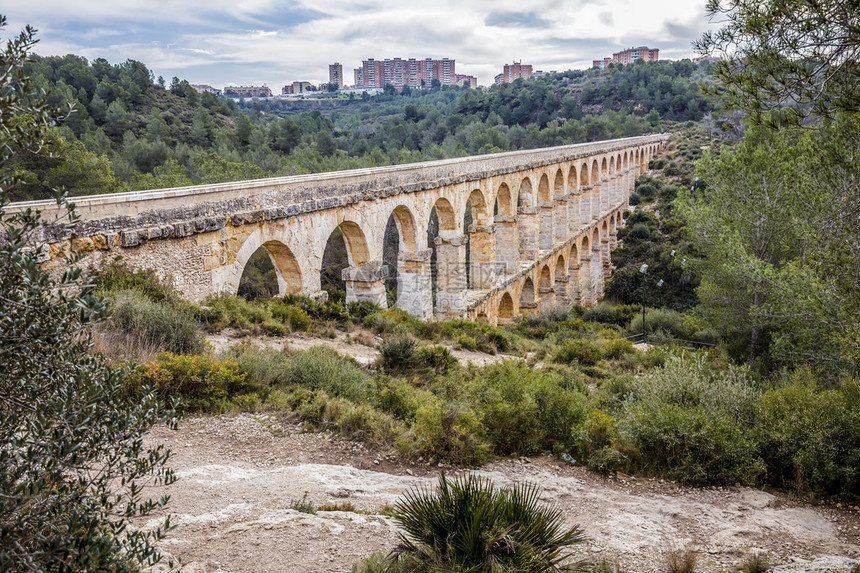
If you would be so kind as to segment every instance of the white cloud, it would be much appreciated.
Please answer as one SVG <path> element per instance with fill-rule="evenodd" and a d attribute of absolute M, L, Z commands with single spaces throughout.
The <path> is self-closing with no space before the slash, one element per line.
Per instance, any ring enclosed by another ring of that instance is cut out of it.
<path fill-rule="evenodd" d="M 666 56 L 692 54 L 676 46 L 688 45 L 707 25 L 704 15 L 704 0 L 665 0 L 656 4 L 625 0 L 610 2 L 598 0 L 440 0 L 409 6 L 401 0 L 296 0 L 286 3 L 276 0 L 208 0 L 205 5 L 189 0 L 114 0 L 109 3 L 94 0 L 25 2 L 16 0 L 2 10 L 10 16 L 9 32 L 27 21 L 40 29 L 38 53 L 75 53 L 117 61 L 132 58 L 146 63 L 158 75 L 187 77 L 193 81 L 219 85 L 232 81 L 245 84 L 267 82 L 271 87 L 296 80 L 327 81 L 327 64 L 337 61 L 344 65 L 346 78 L 352 78 L 351 69 L 368 57 L 447 57 L 456 59 L 458 72 L 476 74 L 482 83 L 490 83 L 504 63 L 517 59 L 541 69 L 564 69 L 587 66 L 592 59 L 610 55 L 613 49 L 645 44 L 660 47 Z M 524 15 L 516 27 L 489 26 L 485 23 L 491 14 Z M 676 37 L 679 31 L 694 30 L 692 37 Z M 124 39 L 113 43 L 114 36 Z"/>

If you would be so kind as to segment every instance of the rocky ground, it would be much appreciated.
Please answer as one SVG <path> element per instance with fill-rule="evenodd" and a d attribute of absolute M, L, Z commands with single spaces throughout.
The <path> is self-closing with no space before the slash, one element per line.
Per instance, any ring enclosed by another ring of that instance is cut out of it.
<path fill-rule="evenodd" d="M 367 450 L 364 446 L 327 434 L 305 433 L 289 419 L 271 414 L 187 418 L 178 432 L 156 427 L 148 439 L 152 443 L 165 443 L 173 450 L 172 464 L 181 479 L 169 488 L 171 521 L 177 526 L 160 545 L 182 571 L 199 572 L 279 571 L 312 572 L 349 571 L 352 565 L 373 551 L 388 551 L 397 544 L 397 527 L 379 512 L 411 487 L 434 485 L 440 472 L 457 473 L 456 468 L 407 463 L 391 453 Z M 689 548 L 697 553 L 697 572 L 730 571 L 753 552 L 766 552 L 781 572 L 850 571 L 860 558 L 860 507 L 831 504 L 808 505 L 783 496 L 745 487 L 693 489 L 658 480 L 622 476 L 618 480 L 607 479 L 547 456 L 496 461 L 476 471 L 503 485 L 522 480 L 536 482 L 544 488 L 543 499 L 562 508 L 570 525 L 580 524 L 591 539 L 577 554 L 592 559 L 607 558 L 619 564 L 624 572 L 665 572 L 665 553 Z M 351 503 L 356 511 L 321 511 L 312 516 L 289 508 L 305 495 L 314 505 Z M 154 528 L 161 522 L 157 515 L 135 525 Z"/>

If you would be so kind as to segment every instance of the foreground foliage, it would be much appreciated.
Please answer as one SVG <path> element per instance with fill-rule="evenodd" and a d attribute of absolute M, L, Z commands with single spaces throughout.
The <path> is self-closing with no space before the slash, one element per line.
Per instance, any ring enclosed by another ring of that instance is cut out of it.
<path fill-rule="evenodd" d="M 9 213 L 6 189 L 11 185 L 27 185 L 10 166 L 15 153 L 39 153 L 43 131 L 57 112 L 44 104 L 43 95 L 33 89 L 21 68 L 35 40 L 29 27 L 0 54 L 0 259 L 0 451 L 0 571 L 130 571 L 159 560 L 153 543 L 163 536 L 165 530 L 141 531 L 129 528 L 128 519 L 145 515 L 166 503 L 167 498 L 150 499 L 141 492 L 144 485 L 167 485 L 176 479 L 166 464 L 169 453 L 163 446 L 144 448 L 142 437 L 153 424 L 172 421 L 171 412 L 164 412 L 153 392 L 141 387 L 139 399 L 132 403 L 124 399 L 123 372 L 90 353 L 90 326 L 107 315 L 104 301 L 93 295 L 93 285 L 72 256 L 63 268 L 50 270 L 41 267 L 47 248 L 36 241 L 49 228 L 36 211 Z M 68 221 L 51 221 L 52 231 L 69 232 L 76 222 L 74 210 L 61 196 L 57 203 L 68 208 Z"/>
<path fill-rule="evenodd" d="M 400 545 L 391 556 L 394 561 L 404 559 L 416 565 L 415 570 L 453 570 L 474 573 L 489 572 L 533 572 L 573 570 L 573 566 L 565 566 L 564 549 L 586 539 L 580 527 L 565 528 L 561 510 L 542 506 L 539 500 L 541 490 L 533 484 L 517 484 L 510 488 L 497 488 L 490 480 L 470 475 L 450 481 L 442 474 L 436 492 L 425 489 L 412 490 L 395 506 L 394 519 L 403 530 Z"/>

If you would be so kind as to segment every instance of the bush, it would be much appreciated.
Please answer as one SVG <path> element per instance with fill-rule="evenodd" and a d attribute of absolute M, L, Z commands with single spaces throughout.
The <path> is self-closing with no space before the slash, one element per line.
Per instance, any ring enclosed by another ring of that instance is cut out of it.
<path fill-rule="evenodd" d="M 491 354 L 503 352 L 509 348 L 510 344 L 509 338 L 501 329 L 484 324 L 460 319 L 454 319 L 443 322 L 440 329 L 441 336 L 456 343 L 469 350 L 477 350 Z"/>
<path fill-rule="evenodd" d="M 585 311 L 582 318 L 583 321 L 617 325 L 618 326 L 624 326 L 628 324 L 632 318 L 636 316 L 641 309 L 633 305 L 612 305 L 602 302 L 594 307 Z"/>
<path fill-rule="evenodd" d="M 378 376 L 374 378 L 375 387 L 372 395 L 372 405 L 398 419 L 411 421 L 421 403 L 428 400 L 430 394 L 423 390 L 418 390 L 405 380 L 389 377 Z"/>
<path fill-rule="evenodd" d="M 593 341 L 581 338 L 576 338 L 565 341 L 553 354 L 552 359 L 553 362 L 564 364 L 571 364 L 575 362 L 581 365 L 592 366 L 603 358 L 602 352 L 599 346 Z"/>
<path fill-rule="evenodd" d="M 531 369 L 519 362 L 507 361 L 482 368 L 467 385 L 469 398 L 479 413 L 487 437 L 497 453 L 504 455 L 518 454 L 532 454 L 557 448 L 569 448 L 573 441 L 572 428 L 584 418 L 588 409 L 586 396 L 575 390 L 565 376 L 558 372 Z"/>
<path fill-rule="evenodd" d="M 120 260 L 114 260 L 101 268 L 93 269 L 94 274 L 93 281 L 97 291 L 105 295 L 109 295 L 114 292 L 133 290 L 139 292 L 149 299 L 155 302 L 165 302 L 178 300 L 179 296 L 173 288 L 163 283 L 153 269 L 131 270 Z"/>
<path fill-rule="evenodd" d="M 416 353 L 417 341 L 408 335 L 395 335 L 382 343 L 379 347 L 380 355 L 379 359 L 382 366 L 394 370 L 407 369 L 413 366 L 416 361 Z"/>
<path fill-rule="evenodd" d="M 367 315 L 361 322 L 364 326 L 373 330 L 378 334 L 383 335 L 387 335 L 393 333 L 400 324 L 408 324 L 414 319 L 404 311 L 397 309 L 391 310 L 384 310 Z"/>
<path fill-rule="evenodd" d="M 465 335 L 461 335 L 456 342 L 456 346 L 460 349 L 470 351 L 475 351 L 477 348 L 477 343 L 476 339 L 470 336 Z"/>
<path fill-rule="evenodd" d="M 208 297 L 201 308 L 201 317 L 208 329 L 214 332 L 219 331 L 227 327 L 232 327 L 242 330 L 253 330 L 255 325 L 260 326 L 267 320 L 273 317 L 267 305 L 250 301 L 238 296 L 220 294 Z"/>
<path fill-rule="evenodd" d="M 292 332 L 299 331 L 310 331 L 313 325 L 313 321 L 308 313 L 300 307 L 294 304 L 287 303 L 281 299 L 275 299 L 270 305 L 272 316 L 280 321 Z"/>
<path fill-rule="evenodd" d="M 285 324 L 275 319 L 271 318 L 264 321 L 261 326 L 263 333 L 269 336 L 284 336 L 290 332 Z"/>
<path fill-rule="evenodd" d="M 248 382 L 261 386 L 282 387 L 289 384 L 288 375 L 289 356 L 285 353 L 266 348 L 258 348 L 247 343 L 232 346 L 226 354 L 226 358 L 234 360 L 247 375 Z"/>
<path fill-rule="evenodd" d="M 418 350 L 416 357 L 418 362 L 425 366 L 433 369 L 440 373 L 445 373 L 450 369 L 458 365 L 458 361 L 450 352 L 447 347 L 437 345 L 423 347 Z"/>
<path fill-rule="evenodd" d="M 130 380 L 132 396 L 136 393 L 138 388 L 153 387 L 161 400 L 169 402 L 177 398 L 181 408 L 190 411 L 218 412 L 226 410 L 232 397 L 254 393 L 265 394 L 265 389 L 246 380 L 247 376 L 233 360 L 221 361 L 209 356 L 176 355 L 171 353 L 161 353 L 155 361 L 136 367 Z"/>
<path fill-rule="evenodd" d="M 849 379 L 836 389 L 819 390 L 808 371 L 800 370 L 791 377 L 786 385 L 765 393 L 756 411 L 756 434 L 761 454 L 767 465 L 769 482 L 776 486 L 843 496 L 856 499 L 860 497 L 860 381 Z"/>
<path fill-rule="evenodd" d="M 619 451 L 610 446 L 606 446 L 591 454 L 588 458 L 587 466 L 590 470 L 605 476 L 615 475 L 619 472 L 629 472 L 630 462 L 629 458 Z"/>
<path fill-rule="evenodd" d="M 618 415 L 617 425 L 620 434 L 638 453 L 638 461 L 643 470 L 695 485 L 739 483 L 756 484 L 764 476 L 765 467 L 757 451 L 756 443 L 748 429 L 755 423 L 756 409 L 761 393 L 750 378 L 748 369 L 744 367 L 730 367 L 724 370 L 714 369 L 701 354 L 690 358 L 671 358 L 663 368 L 643 378 L 631 390 Z"/>
<path fill-rule="evenodd" d="M 272 302 L 275 306 L 286 305 L 298 307 L 306 313 L 311 319 L 330 320 L 335 320 L 342 321 L 347 320 L 349 316 L 342 303 L 336 302 L 336 299 L 331 298 L 327 301 L 321 302 L 304 295 L 287 295 Z M 324 287 L 323 290 L 329 290 Z"/>
<path fill-rule="evenodd" d="M 684 315 L 676 311 L 665 309 L 646 309 L 645 318 L 645 325 L 646 333 L 651 334 L 655 334 L 659 332 L 677 339 L 691 339 L 691 334 L 686 329 L 684 325 Z M 642 316 L 640 314 L 633 317 L 627 328 L 628 334 L 637 334 L 642 332 Z"/>
<path fill-rule="evenodd" d="M 356 401 L 363 401 L 370 384 L 370 377 L 362 370 L 354 359 L 341 355 L 331 348 L 324 346 L 318 346 L 306 351 L 299 351 L 291 353 L 285 367 L 283 379 L 285 385 L 295 385 L 310 389 L 317 389 L 322 390 L 334 396 L 343 397 Z"/>
<path fill-rule="evenodd" d="M 295 388 L 286 394 L 285 401 L 298 415 L 301 421 L 311 428 L 318 429 L 331 429 L 352 439 L 360 439 L 376 446 L 392 446 L 398 438 L 408 435 L 407 426 L 387 414 L 374 409 L 368 405 L 358 404 L 342 398 L 331 397 L 324 392 L 311 390 L 304 388 Z"/>
<path fill-rule="evenodd" d="M 430 396 L 416 410 L 412 427 L 409 433 L 401 436 L 397 441 L 398 449 L 407 456 L 421 455 L 425 457 L 447 461 L 456 465 L 476 466 L 485 463 L 489 447 L 482 437 L 483 429 L 476 413 L 466 404 L 444 401 L 435 396 Z"/>
<path fill-rule="evenodd" d="M 187 303 L 165 299 L 156 301 L 147 297 L 143 291 L 133 290 L 113 291 L 111 299 L 112 318 L 109 324 L 113 328 L 138 338 L 142 343 L 154 346 L 161 350 L 177 353 L 201 353 L 204 348 L 204 341 L 198 330 L 199 323 L 191 306 Z"/>
<path fill-rule="evenodd" d="M 382 312 L 383 310 L 380 306 L 369 301 L 354 301 L 356 302 L 351 302 L 346 305 L 347 312 L 350 318 L 357 321 L 361 321 L 372 314 Z"/>
<path fill-rule="evenodd" d="M 395 553 L 395 561 L 408 557 L 434 570 L 488 572 L 497 571 L 520 572 L 558 571 L 567 559 L 561 553 L 564 548 L 586 540 L 580 527 L 565 528 L 562 512 L 557 508 L 541 506 L 539 499 L 541 492 L 537 486 L 530 484 L 517 484 L 510 488 L 497 489 L 491 481 L 470 475 L 450 481 L 442 474 L 436 492 L 425 489 L 412 490 L 396 505 L 394 519 L 405 532 Z"/>
<path fill-rule="evenodd" d="M 739 483 L 754 485 L 763 477 L 765 470 L 764 464 L 757 454 L 755 444 L 736 423 L 727 416 L 712 413 L 700 406 L 687 408 L 674 404 L 659 404 L 647 403 L 631 407 L 619 421 L 619 431 L 633 443 L 640 456 L 641 467 L 647 472 L 660 474 L 677 481 L 691 485 L 728 484 Z"/>

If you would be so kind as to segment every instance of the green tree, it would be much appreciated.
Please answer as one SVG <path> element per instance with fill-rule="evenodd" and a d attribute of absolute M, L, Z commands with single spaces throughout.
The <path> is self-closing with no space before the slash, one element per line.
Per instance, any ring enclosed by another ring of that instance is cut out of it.
<path fill-rule="evenodd" d="M 788 262 L 799 256 L 803 248 L 802 238 L 798 234 L 797 222 L 804 216 L 808 189 L 801 184 L 798 163 L 799 132 L 788 130 L 777 132 L 759 128 L 750 131 L 736 150 L 722 149 L 718 158 L 706 152 L 698 167 L 699 176 L 707 185 L 692 196 L 687 192 L 680 196 L 679 204 L 688 221 L 690 238 L 707 256 L 696 265 L 703 275 L 698 294 L 713 321 L 729 331 L 742 324 L 750 327 L 750 360 L 756 356 L 761 329 L 773 323 L 765 311 L 774 293 L 771 287 L 772 279 Z"/>
<path fill-rule="evenodd" d="M 716 53 L 724 58 L 716 64 L 714 73 L 725 91 L 729 104 L 748 111 L 755 122 L 761 121 L 775 111 L 777 121 L 797 123 L 810 113 L 822 117 L 833 117 L 841 111 L 860 112 L 860 29 L 858 25 L 858 3 L 852 0 L 709 0 L 707 6 L 708 15 L 724 24 L 719 30 L 706 33 L 696 44 L 701 53 Z"/>
<path fill-rule="evenodd" d="M 36 240 L 46 236 L 63 236 L 72 232 L 77 221 L 74 208 L 59 195 L 58 206 L 68 210 L 68 221 L 44 222 L 34 210 L 10 211 L 6 191 L 10 185 L 25 184 L 9 166 L 18 153 L 39 153 L 48 127 L 61 112 L 46 105 L 44 93 L 35 89 L 23 67 L 35 42 L 33 29 L 28 27 L 16 38 L 8 40 L 0 58 L 0 232 L 4 238 L 0 243 L 0 371 L 0 494 L 0 571 L 128 571 L 159 560 L 153 543 L 165 534 L 162 528 L 150 533 L 127 528 L 129 517 L 144 515 L 166 503 L 168 498 L 148 499 L 142 495 L 143 484 L 170 484 L 176 477 L 165 466 L 169 453 L 163 446 L 144 448 L 142 437 L 158 421 L 171 422 L 173 416 L 162 411 L 153 392 L 145 389 L 135 401 L 127 399 L 123 371 L 108 366 L 103 359 L 90 353 L 91 341 L 89 326 L 107 313 L 104 301 L 94 296 L 92 282 L 79 265 L 80 256 L 69 256 L 66 267 L 55 272 L 40 265 L 48 248 Z M 0 30 L 6 19 L 0 15 Z"/>

